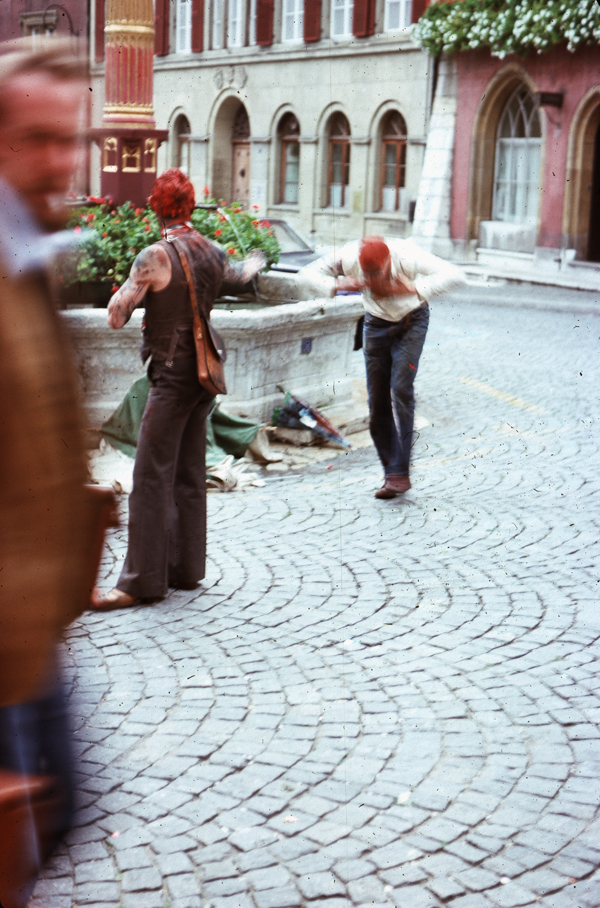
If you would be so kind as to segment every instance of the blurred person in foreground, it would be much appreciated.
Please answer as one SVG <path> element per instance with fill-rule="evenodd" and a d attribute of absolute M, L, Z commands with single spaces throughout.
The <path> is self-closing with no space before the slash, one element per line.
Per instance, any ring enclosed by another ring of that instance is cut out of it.
<path fill-rule="evenodd" d="M 3 484 L 0 508 L 0 903 L 7 908 L 26 904 L 40 865 L 69 826 L 71 811 L 71 757 L 66 709 L 60 685 L 57 647 L 63 628 L 83 611 L 89 600 L 88 562 L 91 527 L 88 497 L 84 489 L 86 462 L 74 373 L 59 317 L 50 298 L 47 270 L 64 235 L 53 232 L 65 222 L 63 204 L 81 155 L 80 131 L 85 91 L 85 65 L 71 53 L 71 45 L 55 39 L 32 52 L 30 43 L 13 42 L 0 47 L 0 385 L 1 392 L 0 469 Z"/>
<path fill-rule="evenodd" d="M 169 588 L 194 590 L 205 575 L 206 545 L 206 484 L 205 469 L 206 419 L 214 398 L 198 381 L 192 305 L 182 265 L 172 242 L 175 237 L 186 249 L 200 311 L 208 319 L 223 279 L 241 288 L 266 265 L 262 253 L 253 253 L 243 262 L 231 262 L 221 246 L 201 235 L 189 221 L 195 204 L 194 187 L 180 170 L 170 169 L 156 179 L 149 202 L 161 222 L 163 239 L 141 251 L 135 260 L 127 280 L 108 304 L 108 324 L 115 329 L 123 328 L 140 302 L 145 301 L 142 353 L 144 363 L 150 356 L 148 371 L 151 388 L 140 427 L 129 504 L 129 530 L 127 555 L 116 588 L 103 595 L 98 593 L 93 599 L 94 610 L 105 611 L 154 602 L 165 597 Z"/>
<path fill-rule="evenodd" d="M 377 499 L 390 499 L 412 488 L 409 475 L 415 405 L 414 382 L 429 323 L 429 298 L 462 286 L 466 280 L 460 269 L 425 251 L 410 240 L 388 239 L 378 236 L 366 236 L 361 240 L 348 243 L 337 254 L 325 256 L 302 269 L 298 275 L 298 282 L 316 295 L 333 297 L 339 291 L 362 293 L 365 311 L 363 337 L 369 412 L 369 430 L 384 470 L 384 484 L 374 493 Z"/>

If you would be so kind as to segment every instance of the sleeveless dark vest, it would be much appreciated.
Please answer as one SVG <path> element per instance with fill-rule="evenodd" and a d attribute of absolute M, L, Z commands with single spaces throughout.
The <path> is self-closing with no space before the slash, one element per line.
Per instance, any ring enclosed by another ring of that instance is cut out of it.
<path fill-rule="evenodd" d="M 171 262 L 172 274 L 170 283 L 163 291 L 148 291 L 145 300 L 145 316 L 143 330 L 142 359 L 147 359 L 151 354 L 154 361 L 170 364 L 183 357 L 195 357 L 195 346 L 193 334 L 193 315 L 188 287 L 178 254 L 168 240 L 160 240 L 160 244 L 167 253 Z M 218 294 L 226 263 L 226 255 L 218 245 L 208 240 L 194 230 L 177 236 L 187 246 L 199 309 L 207 319 Z"/>

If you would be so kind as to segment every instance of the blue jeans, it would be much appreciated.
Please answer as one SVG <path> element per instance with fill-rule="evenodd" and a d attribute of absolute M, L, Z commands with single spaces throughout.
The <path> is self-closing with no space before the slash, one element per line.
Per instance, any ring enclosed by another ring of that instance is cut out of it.
<path fill-rule="evenodd" d="M 41 699 L 0 708 L 0 768 L 27 775 L 51 776 L 56 778 L 61 806 L 51 820 L 56 844 L 69 828 L 73 811 L 73 758 L 66 700 L 60 682 L 54 691 Z"/>
<path fill-rule="evenodd" d="M 369 410 L 369 430 L 386 475 L 408 475 L 412 442 L 415 403 L 413 386 L 429 323 L 429 305 L 414 310 L 399 322 L 386 321 L 367 313 L 365 317 L 363 337 Z"/>

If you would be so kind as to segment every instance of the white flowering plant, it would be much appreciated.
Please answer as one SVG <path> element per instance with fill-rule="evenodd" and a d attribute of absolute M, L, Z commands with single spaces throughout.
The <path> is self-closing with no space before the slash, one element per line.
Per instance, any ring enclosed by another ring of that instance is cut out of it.
<path fill-rule="evenodd" d="M 525 56 L 532 51 L 543 53 L 557 45 L 564 44 L 570 52 L 583 45 L 600 43 L 600 5 L 594 0 L 439 0 L 427 8 L 415 29 L 415 37 L 419 44 L 435 56 L 488 47 L 493 55 L 502 58 L 509 54 Z"/>

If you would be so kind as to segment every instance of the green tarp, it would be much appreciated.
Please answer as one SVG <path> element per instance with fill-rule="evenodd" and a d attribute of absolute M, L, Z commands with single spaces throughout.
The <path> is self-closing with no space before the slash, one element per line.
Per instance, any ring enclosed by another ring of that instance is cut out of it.
<path fill-rule="evenodd" d="M 243 457 L 248 447 L 254 439 L 260 427 L 246 419 L 227 414 L 215 404 L 207 420 L 206 466 L 210 467 L 220 463 L 228 454 L 238 458 Z M 102 426 L 102 433 L 107 443 L 134 459 L 135 455 L 140 425 L 150 388 L 150 384 L 147 376 L 143 376 L 132 385 L 120 405 Z"/>

